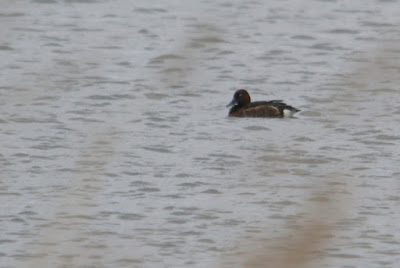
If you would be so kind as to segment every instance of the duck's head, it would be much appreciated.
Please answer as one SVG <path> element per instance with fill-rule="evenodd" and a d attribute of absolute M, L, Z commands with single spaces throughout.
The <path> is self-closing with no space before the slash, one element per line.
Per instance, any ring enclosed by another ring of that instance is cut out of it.
<path fill-rule="evenodd" d="M 251 101 L 249 93 L 244 89 L 240 89 L 236 91 L 231 102 L 227 105 L 227 107 L 236 105 L 240 106 L 244 106 L 250 103 Z"/>

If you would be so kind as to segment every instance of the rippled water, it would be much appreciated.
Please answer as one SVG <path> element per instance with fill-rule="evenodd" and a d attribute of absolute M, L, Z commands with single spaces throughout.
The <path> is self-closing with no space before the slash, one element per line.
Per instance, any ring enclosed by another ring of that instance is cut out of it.
<path fill-rule="evenodd" d="M 123 1 L 34 0 L 30 1 L 6 1 L 0 12 L 0 106 L 1 179 L 0 184 L 0 267 L 239 267 L 263 261 L 248 255 L 264 247 L 274 247 L 288 236 L 295 239 L 301 227 L 326 218 L 331 226 L 323 235 L 322 243 L 309 255 L 309 263 L 321 267 L 394 267 L 399 264 L 400 235 L 399 134 L 400 10 L 397 1 L 258 1 Z M 247 88 L 254 100 L 281 99 L 302 110 L 294 119 L 246 119 L 228 118 L 226 105 L 237 88 Z"/>

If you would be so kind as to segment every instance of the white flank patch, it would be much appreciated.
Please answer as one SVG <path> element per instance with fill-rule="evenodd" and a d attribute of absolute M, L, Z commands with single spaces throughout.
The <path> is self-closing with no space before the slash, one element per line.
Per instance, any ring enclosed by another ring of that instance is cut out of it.
<path fill-rule="evenodd" d="M 284 117 L 292 117 L 293 115 L 294 113 L 295 115 L 295 111 L 293 109 L 292 111 L 288 109 L 284 109 L 283 111 Z"/>

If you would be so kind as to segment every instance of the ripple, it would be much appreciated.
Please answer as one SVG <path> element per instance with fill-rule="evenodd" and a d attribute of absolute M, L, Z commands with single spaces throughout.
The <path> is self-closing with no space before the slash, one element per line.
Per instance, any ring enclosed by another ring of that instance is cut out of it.
<path fill-rule="evenodd" d="M 212 214 L 197 214 L 194 218 L 194 219 L 201 220 L 214 220 L 219 218 L 220 217 Z"/>
<path fill-rule="evenodd" d="M 333 44 L 329 43 L 318 43 L 316 44 L 315 44 L 310 47 L 311 49 L 320 50 L 328 51 L 339 50 L 343 50 L 343 48 L 339 46 L 334 46 Z"/>
<path fill-rule="evenodd" d="M 168 60 L 182 60 L 186 58 L 180 55 L 174 54 L 164 54 L 151 59 L 149 62 L 149 64 L 156 64 L 163 63 Z"/>
<path fill-rule="evenodd" d="M 145 8 L 141 7 L 139 8 L 135 8 L 134 11 L 135 12 L 147 14 L 163 13 L 167 13 L 167 10 L 162 8 Z"/>
<path fill-rule="evenodd" d="M 182 183 L 177 185 L 181 187 L 192 188 L 201 186 L 208 185 L 207 183 L 199 182 L 193 182 L 188 183 Z"/>
<path fill-rule="evenodd" d="M 139 181 L 134 181 L 130 183 L 130 186 L 137 186 L 142 187 L 151 185 L 153 184 L 145 181 L 137 180 Z"/>
<path fill-rule="evenodd" d="M 13 48 L 7 45 L 0 45 L 0 50 L 7 51 L 13 50 Z"/>
<path fill-rule="evenodd" d="M 202 192 L 202 193 L 211 194 L 223 194 L 221 192 L 215 189 L 209 189 L 207 190 Z"/>
<path fill-rule="evenodd" d="M 128 267 L 135 264 L 141 264 L 145 262 L 143 259 L 129 258 L 122 258 L 115 261 L 115 263 L 119 266 Z"/>
<path fill-rule="evenodd" d="M 169 97 L 169 95 L 161 93 L 148 93 L 144 95 L 149 99 L 154 100 L 162 100 L 168 97 Z"/>
<path fill-rule="evenodd" d="M 357 34 L 360 32 L 356 30 L 346 29 L 338 28 L 336 29 L 335 29 L 328 31 L 328 33 L 337 34 Z"/>
<path fill-rule="evenodd" d="M 138 191 L 147 192 L 160 192 L 160 189 L 159 188 L 151 187 L 143 187 L 145 188 L 138 189 Z"/>
<path fill-rule="evenodd" d="M 7 239 L 0 239 L 0 244 L 4 244 L 15 243 L 16 241 L 15 240 Z"/>
<path fill-rule="evenodd" d="M 333 253 L 329 254 L 329 256 L 341 259 L 346 259 L 361 258 L 361 256 L 360 255 L 352 254 L 348 254 L 344 253 L 332 254 Z"/>
<path fill-rule="evenodd" d="M 151 147 L 146 146 L 142 148 L 149 151 L 151 151 L 161 153 L 173 153 L 173 151 L 167 148 L 162 146 L 152 147 Z"/>
<path fill-rule="evenodd" d="M 124 100 L 126 99 L 131 100 L 136 98 L 135 96 L 128 94 L 115 94 L 113 95 L 93 95 L 86 97 L 87 99 L 94 100 L 117 100 L 121 99 Z"/>
<path fill-rule="evenodd" d="M 26 15 L 25 13 L 19 12 L 15 12 L 11 13 L 0 13 L 0 18 L 3 17 L 21 17 Z"/>
<path fill-rule="evenodd" d="M 144 218 L 145 218 L 145 216 L 140 214 L 130 213 L 119 213 L 118 218 L 122 220 L 140 220 Z"/>
<path fill-rule="evenodd" d="M 202 238 L 204 239 L 199 239 L 198 242 L 202 243 L 211 244 L 215 244 L 215 241 L 211 239 Z"/>
<path fill-rule="evenodd" d="M 263 131 L 267 130 L 270 131 L 271 129 L 261 126 L 248 126 L 250 127 L 246 127 L 245 129 L 255 131 Z"/>
<path fill-rule="evenodd" d="M 192 38 L 192 41 L 195 43 L 221 43 L 226 42 L 226 41 L 216 36 L 206 36 L 204 37 L 196 38 Z"/>
<path fill-rule="evenodd" d="M 376 139 L 380 140 L 395 141 L 400 140 L 400 136 L 384 135 L 379 135 L 375 137 Z"/>
<path fill-rule="evenodd" d="M 383 22 L 369 21 L 362 21 L 361 24 L 363 26 L 369 27 L 382 28 L 388 28 L 395 27 L 395 25 L 393 24 Z"/>
<path fill-rule="evenodd" d="M 315 38 L 311 36 L 307 35 L 296 35 L 291 37 L 292 39 L 303 40 L 315 40 Z"/>
<path fill-rule="evenodd" d="M 21 196 L 21 194 L 17 192 L 0 192 L 0 196 Z"/>

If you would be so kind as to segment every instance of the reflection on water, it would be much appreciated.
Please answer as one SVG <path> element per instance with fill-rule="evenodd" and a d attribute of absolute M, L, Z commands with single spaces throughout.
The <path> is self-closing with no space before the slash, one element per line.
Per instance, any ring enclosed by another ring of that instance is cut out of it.
<path fill-rule="evenodd" d="M 188 5 L 177 2 L 162 4 L 116 1 L 22 1 L 9 3 L 0 13 L 1 29 L 5 38 L 0 42 L 1 64 L 0 104 L 2 108 L 1 131 L 0 227 L 2 232 L 0 259 L 3 267 L 88 267 L 118 266 L 217 267 L 294 267 L 305 266 L 392 267 L 400 261 L 397 253 L 399 244 L 398 154 L 400 107 L 398 103 L 399 29 L 398 9 L 394 2 L 381 0 L 379 6 L 354 1 L 344 5 L 329 1 L 291 1 L 291 5 L 256 1 L 245 3 L 200 2 Z M 247 88 L 254 99 L 283 99 L 302 110 L 294 119 L 259 119 L 228 118 L 225 106 L 237 88 Z"/>

